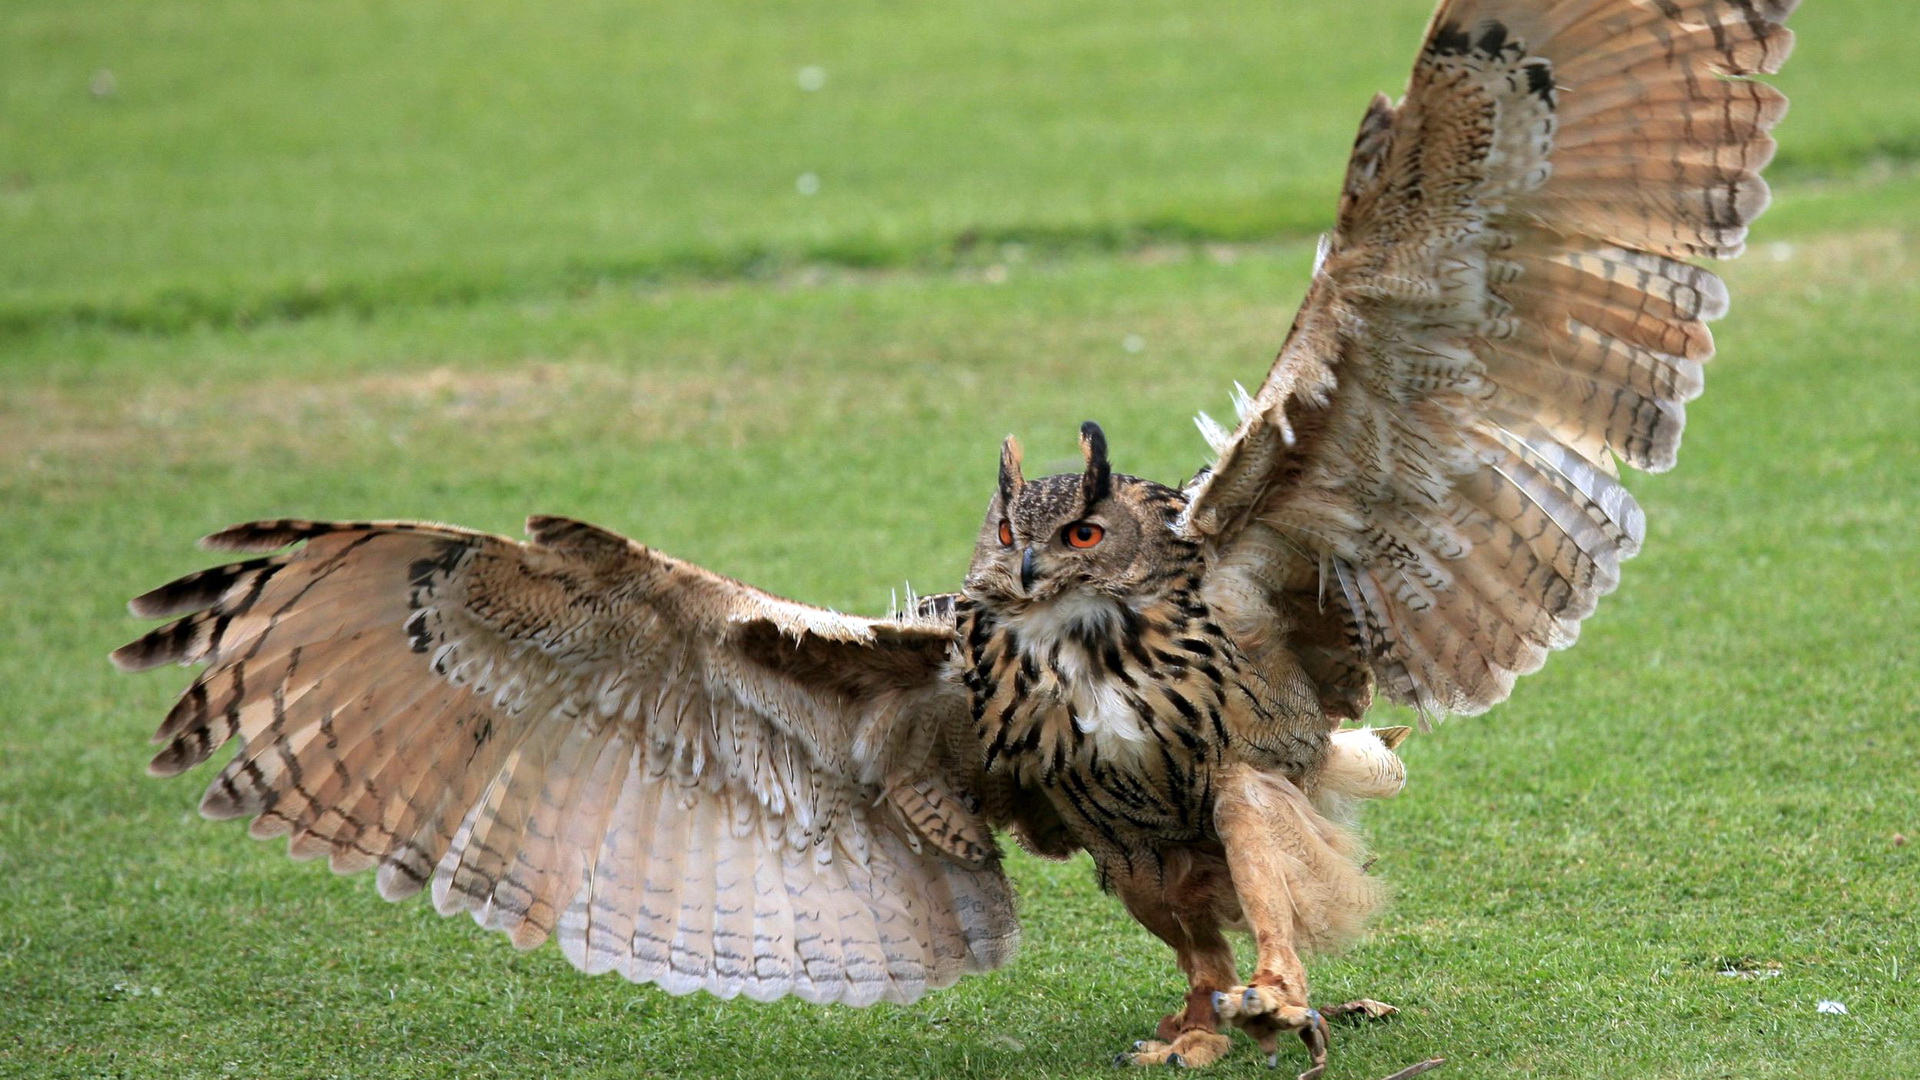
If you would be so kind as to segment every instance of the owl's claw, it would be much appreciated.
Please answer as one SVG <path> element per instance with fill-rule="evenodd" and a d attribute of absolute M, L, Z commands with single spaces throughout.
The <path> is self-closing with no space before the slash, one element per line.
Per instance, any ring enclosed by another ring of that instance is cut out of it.
<path fill-rule="evenodd" d="M 1309 1069 L 1300 1075 L 1300 1080 L 1317 1080 L 1325 1070 L 1330 1044 L 1330 1031 L 1324 1014 L 1308 1004 L 1293 1002 L 1277 987 L 1255 985 L 1214 994 L 1213 1004 L 1223 1020 L 1240 1028 L 1256 1040 L 1266 1054 L 1269 1067 L 1277 1068 L 1279 1064 L 1278 1036 L 1287 1031 L 1295 1032 L 1306 1046 L 1311 1062 Z"/>
<path fill-rule="evenodd" d="M 1258 1029 L 1301 1030 L 1321 1015 L 1303 1001 L 1293 1001 L 1282 989 L 1272 986 L 1254 985 L 1230 989 L 1224 993 L 1214 993 L 1212 1003 L 1221 1020 L 1243 1028 L 1252 1028 L 1249 1033 L 1257 1035 Z"/>
<path fill-rule="evenodd" d="M 1330 1032 L 1326 1021 L 1319 1011 L 1308 1007 L 1309 1025 L 1300 1030 L 1299 1034 L 1310 1055 L 1311 1067 L 1299 1075 L 1298 1080 L 1317 1080 L 1325 1071 L 1330 1044 Z"/>
<path fill-rule="evenodd" d="M 1290 1002 L 1279 987 L 1255 985 L 1216 991 L 1198 999 L 1210 1004 L 1214 1017 L 1204 1017 L 1205 1023 L 1237 1026 L 1257 1041 L 1270 1068 L 1280 1067 L 1279 1037 L 1290 1030 L 1299 1036 L 1310 1055 L 1310 1067 L 1299 1080 L 1319 1080 L 1325 1069 L 1331 1044 L 1330 1018 L 1351 1015 L 1379 1018 L 1397 1013 L 1395 1007 L 1365 998 L 1321 1009 Z M 1162 1024 L 1162 1038 L 1170 1041 L 1145 1040 L 1134 1042 L 1132 1051 L 1115 1056 L 1116 1065 L 1161 1065 L 1177 1068 L 1200 1068 L 1222 1058 L 1230 1045 L 1227 1036 L 1201 1027 L 1180 1028 L 1201 1022 L 1203 1014 L 1191 1012 L 1168 1017 Z"/>
<path fill-rule="evenodd" d="M 1115 1058 L 1115 1064 L 1145 1066 L 1165 1066 L 1175 1068 L 1200 1068 L 1211 1064 L 1224 1055 L 1231 1044 L 1226 1036 L 1212 1031 L 1196 1029 L 1183 1032 L 1170 1043 L 1151 1040 L 1136 1042 L 1132 1053 L 1122 1053 Z"/>

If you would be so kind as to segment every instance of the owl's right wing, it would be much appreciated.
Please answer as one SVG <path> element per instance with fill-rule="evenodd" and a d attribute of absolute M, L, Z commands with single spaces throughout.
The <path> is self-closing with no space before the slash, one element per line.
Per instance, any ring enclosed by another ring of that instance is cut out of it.
<path fill-rule="evenodd" d="M 397 900 L 429 886 L 442 914 L 463 910 L 527 949 L 556 934 L 566 958 L 590 974 L 609 970 L 674 991 L 847 1003 L 907 1000 L 1008 959 L 1018 938 L 1010 894 L 991 835 L 969 808 L 966 698 L 945 674 L 953 623 L 935 618 L 859 619 L 783 600 L 574 520 L 533 518 L 528 543 L 431 524 L 274 521 L 235 526 L 206 539 L 208 548 L 256 552 L 299 548 L 191 575 L 132 601 L 138 616 L 182 616 L 114 653 L 121 668 L 206 663 L 158 731 L 154 774 L 177 775 L 238 735 L 241 749 L 206 790 L 201 813 L 214 819 L 253 816 L 254 837 L 286 835 L 295 858 L 327 856 L 337 873 L 377 866 L 381 896 Z"/>
<path fill-rule="evenodd" d="M 1769 193 L 1758 174 L 1775 149 L 1769 130 L 1786 110 L 1783 95 L 1749 76 L 1778 69 L 1794 40 L 1782 24 L 1798 0 L 1442 0 L 1402 102 L 1378 98 L 1363 120 L 1332 233 L 1289 338 L 1234 433 L 1210 429 L 1219 458 L 1190 488 L 1185 529 L 1224 565 L 1256 576 L 1283 613 L 1288 640 L 1336 715 L 1363 710 L 1375 679 L 1392 697 L 1431 712 L 1480 712 L 1506 697 L 1515 679 L 1570 642 L 1643 537 L 1642 513 L 1617 478 L 1616 461 L 1656 471 L 1674 464 L 1687 402 L 1697 394 L 1714 344 L 1706 324 L 1727 309 L 1723 283 L 1688 258 L 1735 256 Z"/>

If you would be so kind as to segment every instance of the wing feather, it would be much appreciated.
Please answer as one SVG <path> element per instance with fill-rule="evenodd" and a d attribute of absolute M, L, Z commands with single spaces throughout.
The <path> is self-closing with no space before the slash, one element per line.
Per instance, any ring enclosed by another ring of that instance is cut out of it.
<path fill-rule="evenodd" d="M 798 971 L 793 903 L 781 872 L 785 849 L 777 837 L 762 836 L 751 846 L 754 859 L 751 946 L 754 973 L 746 980 L 745 993 L 754 999 L 764 1001 L 794 991 Z"/>
<path fill-rule="evenodd" d="M 1424 713 L 1482 712 L 1573 639 L 1644 537 L 1643 515 L 1617 477 L 1617 461 L 1650 470 L 1670 468 L 1714 343 L 1706 324 L 1727 311 L 1720 279 L 1684 259 L 1737 255 L 1770 194 L 1759 173 L 1776 149 L 1769 130 L 1785 113 L 1785 97 L 1749 76 L 1776 70 L 1791 51 L 1790 0 L 1446 0 L 1440 5 L 1402 102 L 1374 101 L 1361 124 L 1334 234 L 1323 247 L 1311 290 L 1271 372 L 1212 466 L 1189 485 L 1185 529 L 1224 556 L 1218 564 L 1258 578 L 1330 709 L 1344 716 L 1365 706 L 1358 670 Z"/>
<path fill-rule="evenodd" d="M 945 675 L 952 620 L 911 615 L 889 622 L 853 618 L 775 598 L 575 521 L 534 518 L 528 544 L 450 527 L 400 522 L 325 523 L 290 519 L 238 525 L 207 538 L 208 548 L 265 554 L 188 576 L 134 600 L 136 614 L 174 619 L 113 655 L 123 668 L 206 663 L 158 729 L 154 774 L 175 775 L 238 743 L 201 802 L 206 817 L 252 817 L 253 836 L 286 836 L 294 858 L 326 857 L 339 873 L 377 867 L 380 894 L 396 900 L 430 886 L 439 912 L 463 912 L 528 949 L 555 935 L 571 963 L 680 991 L 848 1002 L 905 1001 L 1007 959 L 1016 930 L 996 850 L 958 846 L 945 832 L 987 835 L 962 807 L 923 823 L 947 844 L 929 842 L 884 799 L 891 784 L 961 791 L 927 733 L 965 722 L 964 694 Z M 964 881 L 995 916 L 953 909 L 954 881 Z"/>
<path fill-rule="evenodd" d="M 570 961 L 590 975 L 623 969 L 632 956 L 647 855 L 638 823 L 654 821 L 665 786 L 644 781 L 639 753 L 629 752 L 617 796 L 610 800 L 612 811 L 594 865 L 590 889 L 578 894 L 569 911 L 577 912 L 578 934 L 570 934 L 568 921 L 563 917 L 560 934 L 561 946 Z"/>

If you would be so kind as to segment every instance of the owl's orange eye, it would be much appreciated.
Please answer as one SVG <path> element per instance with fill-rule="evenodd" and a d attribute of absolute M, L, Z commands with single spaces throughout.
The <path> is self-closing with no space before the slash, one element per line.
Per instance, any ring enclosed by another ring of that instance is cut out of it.
<path fill-rule="evenodd" d="M 1013 547 L 1014 539 L 1009 521 L 1003 519 L 999 526 L 998 533 L 998 537 L 999 541 L 1003 547 Z"/>
<path fill-rule="evenodd" d="M 1062 537 L 1069 546 L 1082 549 L 1091 548 L 1100 543 L 1104 535 L 1102 527 L 1090 522 L 1083 521 L 1069 524 L 1063 531 Z"/>

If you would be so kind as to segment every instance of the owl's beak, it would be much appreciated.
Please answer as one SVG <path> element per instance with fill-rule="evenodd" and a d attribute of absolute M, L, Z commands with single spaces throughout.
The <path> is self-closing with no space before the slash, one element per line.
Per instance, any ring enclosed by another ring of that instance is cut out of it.
<path fill-rule="evenodd" d="M 1036 572 L 1036 561 L 1033 546 L 1027 546 L 1024 550 L 1021 562 L 1020 578 L 1023 592 L 1030 592 L 1032 583 Z"/>

